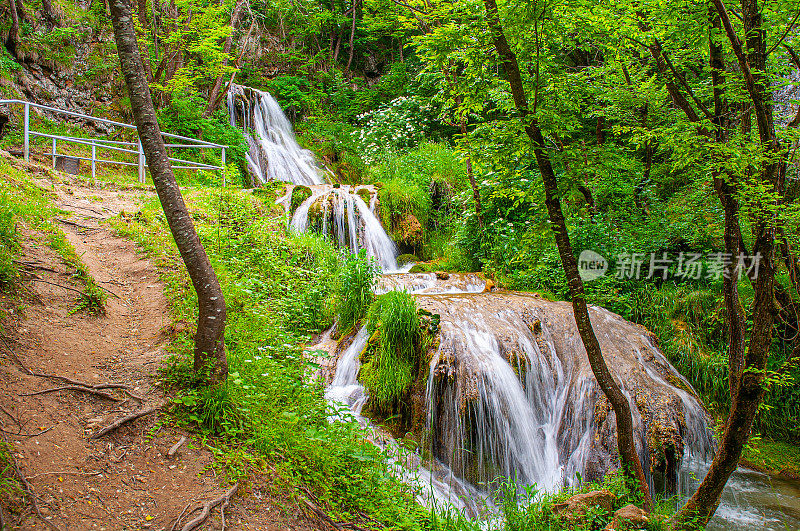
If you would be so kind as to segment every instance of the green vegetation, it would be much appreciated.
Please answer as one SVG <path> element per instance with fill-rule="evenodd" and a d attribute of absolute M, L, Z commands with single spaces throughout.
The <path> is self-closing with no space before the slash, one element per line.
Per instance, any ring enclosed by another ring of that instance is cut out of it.
<path fill-rule="evenodd" d="M 366 314 L 374 299 L 373 288 L 375 280 L 380 271 L 374 260 L 366 258 L 366 252 L 362 249 L 358 255 L 348 255 L 342 265 L 337 292 L 338 329 L 341 335 L 347 335 Z"/>
<path fill-rule="evenodd" d="M 420 322 L 414 297 L 403 291 L 390 291 L 378 297 L 369 309 L 366 322 L 367 330 L 370 335 L 370 347 L 368 357 L 359 374 L 360 380 L 369 391 L 371 407 L 378 411 L 390 411 L 400 398 L 407 394 L 414 382 L 420 360 Z"/>
<path fill-rule="evenodd" d="M 19 268 L 15 258 L 20 246 L 19 224 L 30 230 L 33 238 L 43 241 L 58 254 L 68 269 L 85 286 L 72 312 L 84 310 L 93 313 L 103 313 L 107 295 L 95 281 L 60 228 L 53 224 L 53 219 L 58 213 L 50 201 L 49 195 L 31 181 L 31 176 L 4 160 L 0 160 L 0 174 L 5 175 L 5 179 L 0 180 L 0 285 L 6 290 L 12 290 L 19 274 Z"/>
<path fill-rule="evenodd" d="M 314 333 L 330 326 L 338 309 L 334 297 L 338 280 L 338 255 L 331 246 L 313 235 L 290 235 L 283 226 L 281 213 L 273 210 L 274 195 L 263 199 L 233 191 L 194 190 L 187 193 L 187 202 L 222 285 L 229 312 L 225 338 L 231 372 L 226 384 L 212 389 L 196 386 L 198 380 L 192 369 L 190 331 L 180 334 L 173 343 L 174 354 L 162 371 L 165 383 L 173 388 L 175 420 L 199 428 L 231 479 L 269 468 L 276 470 L 285 485 L 307 488 L 338 521 L 361 520 L 361 513 L 398 528 L 418 530 L 427 513 L 413 502 L 412 490 L 393 476 L 385 463 L 389 455 L 366 441 L 357 422 L 331 423 L 321 384 L 308 384 L 305 377 L 310 367 L 301 347 Z M 196 303 L 158 204 L 152 201 L 138 214 L 121 216 L 113 225 L 120 233 L 136 240 L 161 265 L 175 318 L 191 323 L 196 319 Z M 368 292 L 374 269 L 364 258 L 348 262 L 366 282 Z"/>

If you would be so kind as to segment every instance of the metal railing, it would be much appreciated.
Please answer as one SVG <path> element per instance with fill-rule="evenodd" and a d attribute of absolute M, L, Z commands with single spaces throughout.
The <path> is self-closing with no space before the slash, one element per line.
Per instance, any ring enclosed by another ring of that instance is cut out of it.
<path fill-rule="evenodd" d="M 136 126 L 66 110 L 21 100 L 11 100 L 0 100 L 0 105 L 20 104 L 24 106 L 24 131 L 23 152 L 25 161 L 30 161 L 30 142 L 31 136 L 51 139 L 52 150 L 42 155 L 51 155 L 54 169 L 58 157 L 66 157 L 91 162 L 92 178 L 96 178 L 96 163 L 138 166 L 138 181 L 145 183 L 145 169 L 148 168 L 140 139 L 136 141 L 118 141 L 99 138 L 83 138 L 52 134 L 32 130 L 30 126 L 30 108 L 37 108 L 64 115 L 123 128 L 136 130 Z M 162 132 L 166 148 L 187 149 L 221 149 L 220 166 L 171 157 L 167 160 L 178 164 L 172 169 L 189 169 L 220 170 L 225 184 L 226 146 L 178 135 Z M 83 157 L 65 153 L 58 154 L 58 141 L 65 143 L 91 146 L 91 157 Z M 98 150 L 132 154 L 136 156 L 137 162 L 99 158 Z M 179 142 L 170 143 L 165 139 L 172 139 Z"/>

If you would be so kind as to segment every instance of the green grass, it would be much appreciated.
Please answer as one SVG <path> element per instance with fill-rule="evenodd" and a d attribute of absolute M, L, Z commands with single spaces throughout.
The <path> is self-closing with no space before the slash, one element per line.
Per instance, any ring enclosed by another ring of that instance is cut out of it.
<path fill-rule="evenodd" d="M 337 289 L 337 306 L 338 322 L 337 327 L 341 336 L 349 333 L 364 316 L 374 299 L 372 288 L 380 270 L 374 259 L 367 258 L 365 250 L 361 250 L 358 255 L 347 255 L 342 266 Z"/>
<path fill-rule="evenodd" d="M 764 438 L 757 438 L 753 437 L 749 442 L 742 456 L 743 464 L 771 474 L 781 474 L 796 478 L 800 477 L 800 446 L 784 442 L 776 441 Z"/>
<path fill-rule="evenodd" d="M 19 276 L 19 269 L 15 259 L 20 247 L 19 224 L 23 225 L 32 231 L 33 238 L 40 240 L 54 250 L 72 273 L 85 287 L 72 312 L 84 310 L 93 313 L 103 313 L 107 295 L 93 278 L 60 228 L 52 222 L 52 218 L 63 213 L 54 207 L 48 193 L 32 182 L 30 176 L 5 160 L 0 160 L 0 173 L 6 177 L 0 181 L 0 285 L 7 290 L 12 289 Z"/>
<path fill-rule="evenodd" d="M 292 235 L 283 228 L 282 217 L 271 210 L 272 197 L 261 198 L 233 191 L 192 190 L 186 194 L 187 202 L 221 283 L 229 312 L 225 338 L 230 367 L 228 382 L 212 389 L 197 386 L 190 364 L 191 330 L 177 338 L 171 346 L 172 356 L 162 370 L 162 378 L 173 390 L 175 419 L 202 432 L 230 477 L 246 481 L 247 474 L 273 468 L 290 491 L 300 493 L 303 488 L 338 521 L 364 521 L 363 513 L 393 528 L 420 529 L 428 513 L 414 502 L 412 489 L 395 478 L 388 468 L 386 453 L 367 442 L 361 428 L 355 423 L 331 423 L 321 384 L 308 383 L 309 364 L 302 351 L 311 334 L 330 326 L 336 312 L 335 295 L 340 258 L 331 245 L 312 235 Z M 161 267 L 175 318 L 196 321 L 196 299 L 157 204 L 151 202 L 138 214 L 115 220 L 115 229 L 139 242 L 145 250 Z"/>
<path fill-rule="evenodd" d="M 360 380 L 369 391 L 371 409 L 390 412 L 395 403 L 403 397 L 412 387 L 420 359 L 418 348 L 421 334 L 420 322 L 414 297 L 404 291 L 390 291 L 378 297 L 369 309 L 366 321 L 367 330 L 371 334 L 369 351 L 371 356 L 361 369 L 359 376 Z"/>

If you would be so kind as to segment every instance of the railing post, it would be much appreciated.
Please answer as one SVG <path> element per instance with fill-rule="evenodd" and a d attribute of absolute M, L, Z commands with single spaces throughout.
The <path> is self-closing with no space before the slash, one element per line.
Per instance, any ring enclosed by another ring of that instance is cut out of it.
<path fill-rule="evenodd" d="M 92 147 L 92 157 L 91 162 L 92 178 L 96 183 L 96 145 L 93 140 Z"/>
<path fill-rule="evenodd" d="M 29 134 L 30 110 L 30 105 L 27 101 L 24 106 L 24 160 L 29 161 L 30 157 Z"/>
<path fill-rule="evenodd" d="M 54 170 L 56 167 L 56 160 L 57 144 L 57 140 L 54 136 L 54 138 L 52 138 L 52 163 Z"/>
<path fill-rule="evenodd" d="M 145 161 L 141 139 L 138 139 L 138 179 L 140 183 L 145 184 Z"/>
<path fill-rule="evenodd" d="M 223 183 L 223 187 L 227 186 L 226 185 L 226 148 L 222 146 L 221 151 L 221 161 L 222 169 Z"/>

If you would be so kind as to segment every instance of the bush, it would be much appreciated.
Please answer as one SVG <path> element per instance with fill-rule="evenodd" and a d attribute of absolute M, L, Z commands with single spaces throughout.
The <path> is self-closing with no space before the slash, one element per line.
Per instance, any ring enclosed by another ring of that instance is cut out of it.
<path fill-rule="evenodd" d="M 369 391 L 370 403 L 378 409 L 389 410 L 396 401 L 406 394 L 413 384 L 415 371 L 420 358 L 417 351 L 420 335 L 420 322 L 414 297 L 404 291 L 390 291 L 376 299 L 370 308 L 367 317 L 367 329 L 371 336 L 370 340 L 372 357 L 361 369 L 360 380 Z"/>
<path fill-rule="evenodd" d="M 338 312 L 338 329 L 343 335 L 351 331 L 358 322 L 363 318 L 374 299 L 372 288 L 377 277 L 380 273 L 380 269 L 374 258 L 367 258 L 366 252 L 363 248 L 357 255 L 348 254 L 341 271 L 337 290 Z"/>

